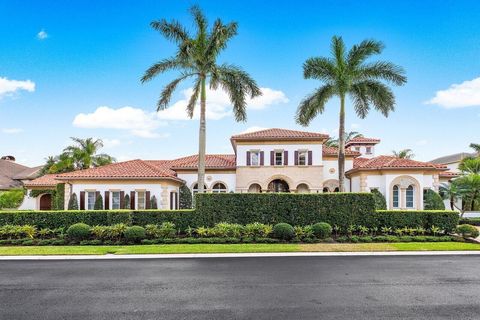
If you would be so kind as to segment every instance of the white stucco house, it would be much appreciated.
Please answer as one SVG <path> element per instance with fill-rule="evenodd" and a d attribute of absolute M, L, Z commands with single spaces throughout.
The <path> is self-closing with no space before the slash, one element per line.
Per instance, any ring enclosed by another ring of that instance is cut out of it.
<path fill-rule="evenodd" d="M 338 149 L 323 145 L 329 136 L 319 133 L 275 128 L 235 135 L 230 138 L 233 150 L 233 154 L 211 154 L 206 157 L 205 189 L 209 192 L 287 192 L 306 193 L 337 192 L 339 188 L 338 177 Z M 106 209 L 123 209 L 125 196 L 129 195 L 131 208 L 148 210 L 151 197 L 155 196 L 159 209 L 178 209 L 179 189 L 184 182 L 194 194 L 197 188 L 197 155 L 171 160 L 134 160 L 116 163 L 100 167 L 56 175 L 47 175 L 31 181 L 25 185 L 29 189 L 54 188 L 57 183 L 65 183 L 65 208 L 73 193 L 78 197 L 80 209 L 92 209 L 96 198 L 101 193 Z M 346 192 L 369 192 L 375 188 L 384 195 L 389 209 L 423 209 L 423 191 L 429 189 L 438 190 L 441 179 L 449 174 L 447 165 L 396 158 L 392 156 L 377 156 L 374 150 L 380 139 L 356 138 L 346 143 Z M 42 207 L 42 194 L 34 199 L 27 197 L 22 205 L 21 209 L 48 209 L 44 199 Z"/>

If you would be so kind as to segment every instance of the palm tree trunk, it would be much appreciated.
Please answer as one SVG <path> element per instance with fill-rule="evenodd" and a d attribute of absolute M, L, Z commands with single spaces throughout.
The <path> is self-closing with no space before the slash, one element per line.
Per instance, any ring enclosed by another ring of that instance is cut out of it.
<path fill-rule="evenodd" d="M 338 150 L 338 164 L 339 184 L 339 188 L 340 192 L 345 192 L 344 180 L 345 178 L 345 96 L 341 95 L 340 99 L 341 101 L 340 112 L 339 127 Z"/>
<path fill-rule="evenodd" d="M 200 121 L 199 134 L 198 171 L 198 181 L 197 179 L 198 187 L 198 193 L 204 193 L 205 169 L 205 165 L 206 143 L 206 81 L 205 76 L 202 76 L 201 90 L 200 107 Z"/>

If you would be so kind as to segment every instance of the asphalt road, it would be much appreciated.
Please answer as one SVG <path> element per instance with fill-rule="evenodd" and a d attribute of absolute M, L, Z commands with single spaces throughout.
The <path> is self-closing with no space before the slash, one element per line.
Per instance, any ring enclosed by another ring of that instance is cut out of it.
<path fill-rule="evenodd" d="M 254 319 L 480 319 L 480 256 L 424 256 L 390 257 L 289 257 L 126 260 L 34 261 L 0 261 L 0 319 Z"/>

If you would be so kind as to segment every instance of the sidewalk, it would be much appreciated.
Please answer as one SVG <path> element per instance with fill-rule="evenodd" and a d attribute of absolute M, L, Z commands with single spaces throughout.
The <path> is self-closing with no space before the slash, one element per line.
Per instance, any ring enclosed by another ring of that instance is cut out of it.
<path fill-rule="evenodd" d="M 22 256 L 0 256 L 0 261 L 37 260 L 110 260 L 133 259 L 176 259 L 199 258 L 247 258 L 284 257 L 344 257 L 367 256 L 436 256 L 459 255 L 471 255 L 480 256 L 480 251 L 393 251 L 391 252 L 297 252 L 275 253 L 226 253 L 204 254 L 139 254 L 117 255 L 110 254 L 102 255 L 68 255 Z"/>

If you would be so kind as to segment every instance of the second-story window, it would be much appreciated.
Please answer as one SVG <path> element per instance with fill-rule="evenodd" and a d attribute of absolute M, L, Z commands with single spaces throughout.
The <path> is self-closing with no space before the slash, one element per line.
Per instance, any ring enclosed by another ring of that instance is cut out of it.
<path fill-rule="evenodd" d="M 275 160 L 274 164 L 278 166 L 282 165 L 284 164 L 283 159 L 283 154 L 284 154 L 283 150 L 276 150 L 274 156 L 275 156 L 274 159 Z"/>
<path fill-rule="evenodd" d="M 302 150 L 298 151 L 298 165 L 307 165 L 307 151 L 305 150 Z"/>
<path fill-rule="evenodd" d="M 360 152 L 360 147 L 355 147 L 355 151 Z"/>
<path fill-rule="evenodd" d="M 372 154 L 372 147 L 366 147 L 366 154 Z"/>
<path fill-rule="evenodd" d="M 251 165 L 254 166 L 259 166 L 260 164 L 260 152 L 258 151 L 251 151 L 250 155 L 251 159 Z"/>

